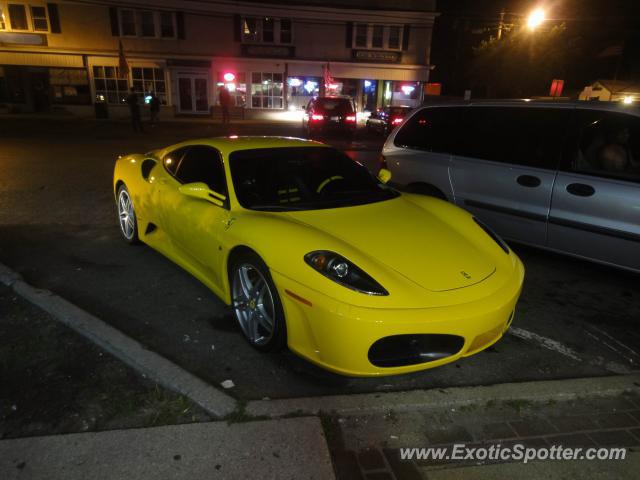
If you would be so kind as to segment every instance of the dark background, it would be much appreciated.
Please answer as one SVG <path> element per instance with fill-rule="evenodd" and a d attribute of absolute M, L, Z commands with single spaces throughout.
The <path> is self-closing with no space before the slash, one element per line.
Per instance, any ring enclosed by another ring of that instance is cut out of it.
<path fill-rule="evenodd" d="M 433 37 L 431 62 L 434 66 L 430 81 L 442 83 L 442 95 L 463 95 L 465 89 L 472 88 L 474 97 L 487 95 L 487 82 L 474 78 L 474 49 L 484 40 L 497 35 L 500 13 L 504 8 L 506 25 L 515 24 L 514 30 L 504 32 L 503 39 L 513 34 L 532 9 L 542 7 L 547 13 L 547 21 L 537 34 L 546 35 L 552 27 L 564 25 L 564 31 L 546 55 L 563 54 L 557 65 L 542 78 L 534 91 L 524 92 L 529 95 L 546 95 L 553 78 L 565 79 L 565 93 L 574 95 L 587 85 L 598 79 L 614 79 L 640 82 L 640 0 L 559 0 L 542 2 L 533 0 L 489 0 L 485 1 L 469 0 L 439 0 L 436 8 L 440 15 L 436 20 Z M 622 47 L 621 55 L 606 56 L 606 50 L 618 46 Z M 512 64 L 516 69 L 521 59 L 515 56 L 506 64 Z M 530 69 L 532 74 L 537 74 L 535 67 Z"/>

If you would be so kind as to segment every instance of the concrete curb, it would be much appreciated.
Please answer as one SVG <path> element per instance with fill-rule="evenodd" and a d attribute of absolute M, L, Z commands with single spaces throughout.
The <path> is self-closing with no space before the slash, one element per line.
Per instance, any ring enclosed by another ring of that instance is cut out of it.
<path fill-rule="evenodd" d="M 279 417 L 295 414 L 306 415 L 316 415 L 322 412 L 333 412 L 344 415 L 393 411 L 404 411 L 413 409 L 430 410 L 457 408 L 469 405 L 483 406 L 490 402 L 520 401 L 541 402 L 570 400 L 578 398 L 595 398 L 616 396 L 629 391 L 640 392 L 640 373 L 617 376 L 501 384 L 489 386 L 467 387 L 382 393 L 299 398 L 293 399 L 250 401 L 246 407 L 246 414 L 258 416 Z"/>
<path fill-rule="evenodd" d="M 207 383 L 161 356 L 147 349 L 142 345 L 94 316 L 47 290 L 36 289 L 22 280 L 21 276 L 0 263 L 0 282 L 12 288 L 15 292 L 42 309 L 64 324 L 73 329 L 137 371 L 157 383 L 190 399 L 214 417 L 221 418 L 236 410 L 236 400 L 221 392 Z"/>

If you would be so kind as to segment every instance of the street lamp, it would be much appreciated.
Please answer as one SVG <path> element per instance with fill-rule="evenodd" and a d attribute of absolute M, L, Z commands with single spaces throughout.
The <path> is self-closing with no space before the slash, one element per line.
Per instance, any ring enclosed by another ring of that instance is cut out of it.
<path fill-rule="evenodd" d="M 539 8 L 532 11 L 529 15 L 527 21 L 527 25 L 530 30 L 534 30 L 538 27 L 545 21 L 546 15 L 544 9 Z"/>

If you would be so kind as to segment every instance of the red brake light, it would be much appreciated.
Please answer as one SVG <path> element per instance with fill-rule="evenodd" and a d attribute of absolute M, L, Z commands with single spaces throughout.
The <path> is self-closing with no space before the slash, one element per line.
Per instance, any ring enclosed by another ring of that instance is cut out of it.
<path fill-rule="evenodd" d="M 311 118 L 315 121 L 319 121 L 324 119 L 324 116 L 320 114 L 312 114 Z"/>
<path fill-rule="evenodd" d="M 396 125 L 402 123 L 403 119 L 399 117 L 397 117 L 392 120 L 392 124 Z"/>
<path fill-rule="evenodd" d="M 354 115 L 349 115 L 345 117 L 345 120 L 348 122 L 355 122 L 356 120 L 356 116 Z"/>

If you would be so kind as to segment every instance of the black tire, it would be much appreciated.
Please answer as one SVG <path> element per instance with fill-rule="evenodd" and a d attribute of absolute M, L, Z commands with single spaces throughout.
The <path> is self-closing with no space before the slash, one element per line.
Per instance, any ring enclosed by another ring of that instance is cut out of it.
<path fill-rule="evenodd" d="M 117 189 L 116 200 L 116 209 L 118 216 L 118 220 L 121 235 L 124 241 L 132 245 L 137 245 L 141 243 L 139 237 L 137 218 L 130 194 L 125 184 L 123 184 Z M 125 197 L 130 203 L 130 210 L 127 218 L 131 217 L 131 223 L 130 225 L 128 219 L 125 219 L 123 209 L 127 209 L 125 207 L 121 202 L 125 201 Z M 132 224 L 132 230 L 129 229 Z"/>
<path fill-rule="evenodd" d="M 445 201 L 448 200 L 445 194 L 440 190 L 434 186 L 429 184 L 412 184 L 406 187 L 406 192 L 417 194 L 435 197 Z"/>
<path fill-rule="evenodd" d="M 285 315 L 279 295 L 266 264 L 258 255 L 252 252 L 244 252 L 235 256 L 232 260 L 229 267 L 229 279 L 232 301 L 231 307 L 235 318 L 246 341 L 255 349 L 262 352 L 274 352 L 283 349 L 287 344 L 287 332 Z M 237 307 L 237 298 L 234 298 L 234 291 L 236 286 L 234 282 L 238 282 L 237 274 L 238 270 L 247 266 L 252 267 L 260 273 L 266 282 L 270 292 L 273 303 L 273 330 L 271 336 L 263 343 L 259 344 L 253 341 L 247 334 L 241 320 L 239 311 L 244 311 Z"/>

